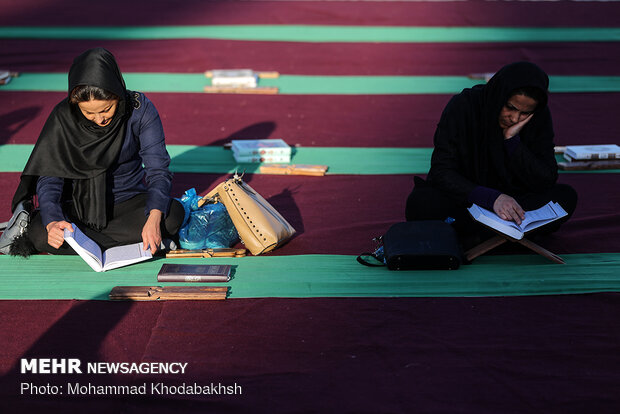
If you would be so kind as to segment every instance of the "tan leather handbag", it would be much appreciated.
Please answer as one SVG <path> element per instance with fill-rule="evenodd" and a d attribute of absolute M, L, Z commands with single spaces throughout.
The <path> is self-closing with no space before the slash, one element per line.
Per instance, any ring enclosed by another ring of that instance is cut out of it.
<path fill-rule="evenodd" d="M 247 184 L 236 173 L 233 177 L 220 184 L 205 196 L 202 200 L 223 203 L 242 241 L 248 250 L 254 255 L 259 255 L 273 250 L 287 241 L 295 234 L 295 229 L 259 194 Z"/>

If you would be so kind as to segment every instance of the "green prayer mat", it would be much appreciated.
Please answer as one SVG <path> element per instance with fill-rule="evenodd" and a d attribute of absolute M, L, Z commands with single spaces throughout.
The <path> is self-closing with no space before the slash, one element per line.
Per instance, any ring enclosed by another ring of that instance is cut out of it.
<path fill-rule="evenodd" d="M 325 165 L 329 167 L 327 174 L 357 175 L 408 174 L 425 174 L 429 171 L 432 148 L 371 148 L 349 147 L 296 147 L 290 163 L 295 164 L 306 164 Z M 259 173 L 260 164 L 239 163 L 235 162 L 231 151 L 218 146 L 167 145 L 167 149 L 171 157 L 170 171 L 184 173 L 212 173 L 227 174 L 244 171 L 248 173 Z M 20 144 L 0 145 L 0 172 L 22 172 L 34 145 Z M 612 170 L 568 171 L 564 173 L 619 173 L 620 169 Z M 557 156 L 558 161 L 563 161 L 562 156 Z"/>
<path fill-rule="evenodd" d="M 157 259 L 101 273 L 94 272 L 80 257 L 72 256 L 35 255 L 27 259 L 0 255 L 0 299 L 52 299 L 107 300 L 111 288 L 120 286 L 208 285 L 185 283 L 158 283 L 156 276 L 163 263 L 214 264 L 230 264 L 235 268 L 233 279 L 227 283 L 207 284 L 217 286 L 230 286 L 229 298 L 287 297 L 291 298 L 314 297 L 446 297 L 546 295 L 620 291 L 620 253 L 563 255 L 566 265 L 555 264 L 538 255 L 481 256 L 473 264 L 461 266 L 460 270 L 444 271 L 391 271 L 384 267 L 378 268 L 365 267 L 357 263 L 354 256 L 338 255 L 253 256 L 241 258 L 193 259 Z"/>
<path fill-rule="evenodd" d="M 259 87 L 279 87 L 279 94 L 330 95 L 380 94 L 385 95 L 420 94 L 457 94 L 463 89 L 484 82 L 478 79 L 471 79 L 466 76 L 318 76 L 282 75 L 273 79 L 260 79 Z M 134 73 L 123 74 L 129 89 L 147 92 L 172 93 L 204 93 L 204 87 L 211 85 L 211 80 L 202 74 L 162 73 Z M 598 92 L 620 92 L 620 76 L 550 76 L 550 92 L 555 93 Z M 23 73 L 6 85 L 0 86 L 0 91 L 33 91 L 66 92 L 67 84 L 67 73 Z"/>
<path fill-rule="evenodd" d="M 487 42 L 491 43 L 508 42 L 611 42 L 620 40 L 620 27 L 560 27 L 556 28 L 540 27 L 465 27 L 367 26 L 307 25 L 203 25 L 201 26 L 104 26 L 71 27 L 11 26 L 0 27 L 0 38 L 29 39 L 105 39 L 128 40 L 181 39 L 187 38 L 206 39 L 224 39 L 250 41 L 325 42 L 385 42 L 396 43 Z"/>

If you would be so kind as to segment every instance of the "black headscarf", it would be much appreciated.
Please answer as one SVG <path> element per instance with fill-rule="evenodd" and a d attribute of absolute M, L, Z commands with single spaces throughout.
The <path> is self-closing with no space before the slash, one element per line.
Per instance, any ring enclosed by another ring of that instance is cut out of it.
<path fill-rule="evenodd" d="M 69 96 L 75 87 L 83 85 L 95 86 L 119 96 L 119 102 L 115 113 L 109 124 L 103 127 L 85 118 L 77 105 L 70 103 L 70 96 L 59 103 L 53 110 L 45 124 L 23 172 L 20 184 L 14 196 L 12 206 L 13 210 L 21 200 L 30 198 L 36 190 L 36 184 L 38 176 L 49 176 L 65 178 L 73 181 L 72 196 L 75 210 L 79 219 L 90 227 L 97 229 L 103 228 L 107 225 L 106 171 L 117 159 L 121 149 L 132 107 L 124 80 L 113 55 L 103 48 L 96 48 L 87 51 L 75 58 L 68 75 Z"/>
<path fill-rule="evenodd" d="M 485 84 L 474 86 L 453 97 L 444 110 L 436 131 L 434 141 L 435 146 L 428 178 L 434 185 L 453 196 L 462 204 L 467 204 L 467 196 L 477 185 L 487 186 L 509 194 L 534 191 L 546 186 L 557 179 L 557 168 L 553 152 L 553 131 L 551 117 L 547 104 L 548 77 L 542 69 L 530 62 L 516 62 L 503 67 Z M 534 116 L 519 133 L 521 142 L 529 153 L 520 152 L 518 158 L 519 166 L 509 163 L 504 153 L 503 134 L 499 122 L 499 115 L 503 107 L 514 92 L 525 87 L 537 88 L 540 93 Z"/>
<path fill-rule="evenodd" d="M 540 113 L 546 110 L 549 81 L 547 74 L 535 64 L 528 62 L 517 62 L 505 66 L 498 71 L 483 87 L 484 93 L 483 114 L 488 115 L 488 121 L 493 127 L 497 127 L 499 115 L 502 108 L 516 90 L 526 87 L 532 87 L 540 90 L 540 99 L 538 100 L 535 112 Z"/>

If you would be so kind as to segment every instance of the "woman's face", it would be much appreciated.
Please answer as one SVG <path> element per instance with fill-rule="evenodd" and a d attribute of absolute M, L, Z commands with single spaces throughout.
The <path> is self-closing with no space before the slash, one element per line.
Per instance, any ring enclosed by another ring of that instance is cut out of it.
<path fill-rule="evenodd" d="M 107 126 L 110 122 L 116 111 L 118 104 L 118 100 L 92 100 L 78 103 L 78 106 L 85 117 L 89 120 L 100 126 Z"/>
<path fill-rule="evenodd" d="M 499 117 L 499 123 L 501 128 L 504 129 L 508 128 L 523 120 L 533 113 L 537 105 L 537 101 L 525 95 L 514 95 L 508 99 L 508 100 L 501 110 Z"/>

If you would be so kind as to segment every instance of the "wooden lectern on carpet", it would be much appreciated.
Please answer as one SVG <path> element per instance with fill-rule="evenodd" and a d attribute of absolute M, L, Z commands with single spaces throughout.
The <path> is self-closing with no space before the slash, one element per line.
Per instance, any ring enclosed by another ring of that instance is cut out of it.
<path fill-rule="evenodd" d="M 468 208 L 468 211 L 473 220 L 496 233 L 497 235 L 476 246 L 465 253 L 465 259 L 469 261 L 508 241 L 518 243 L 554 262 L 560 264 L 565 264 L 562 258 L 533 242 L 527 239 L 528 234 L 552 222 L 567 216 L 567 212 L 556 202 L 550 201 L 547 204 L 535 210 L 525 212 L 525 217 L 519 225 L 500 218 L 498 215 L 475 204 Z"/>
<path fill-rule="evenodd" d="M 515 239 L 495 230 L 491 227 L 481 224 L 497 233 L 498 234 L 465 252 L 465 257 L 467 261 L 471 261 L 477 257 L 508 241 L 518 243 L 526 247 L 552 261 L 559 264 L 565 264 L 564 260 L 559 256 L 529 240 L 525 236 L 521 239 Z"/>

